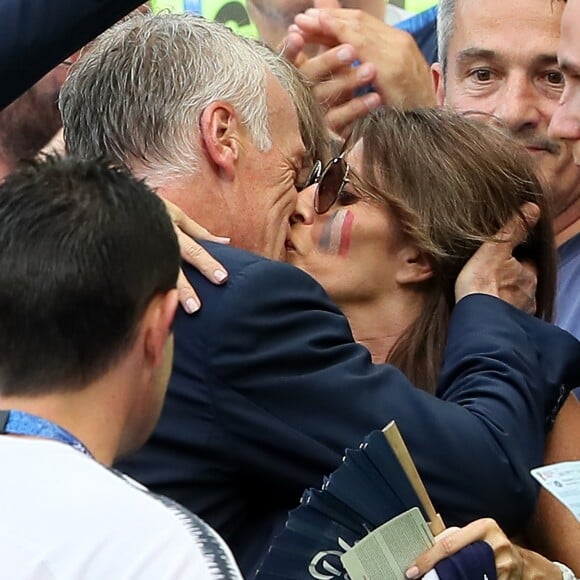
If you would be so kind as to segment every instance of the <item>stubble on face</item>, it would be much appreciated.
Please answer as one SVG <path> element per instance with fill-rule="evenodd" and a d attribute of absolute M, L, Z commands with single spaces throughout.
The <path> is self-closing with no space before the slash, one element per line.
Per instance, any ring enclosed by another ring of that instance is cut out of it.
<path fill-rule="evenodd" d="M 242 179 L 240 181 L 239 202 L 234 219 L 239 226 L 237 236 L 242 242 L 239 246 L 277 261 L 285 257 L 285 245 L 290 218 L 296 206 L 298 194 L 296 184 L 301 171 L 306 152 L 300 135 L 296 110 L 289 95 L 273 77 L 269 77 L 267 88 L 269 125 L 271 145 L 267 151 L 261 151 L 248 141 L 245 150 Z"/>

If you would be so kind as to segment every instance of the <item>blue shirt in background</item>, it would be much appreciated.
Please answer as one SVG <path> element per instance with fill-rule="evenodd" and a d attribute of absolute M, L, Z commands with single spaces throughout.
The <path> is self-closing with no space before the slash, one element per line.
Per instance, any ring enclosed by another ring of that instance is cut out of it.
<path fill-rule="evenodd" d="M 429 9 L 398 23 L 395 27 L 407 31 L 412 35 L 429 65 L 438 61 L 437 42 L 437 5 Z"/>
<path fill-rule="evenodd" d="M 580 339 L 580 234 L 577 234 L 558 248 L 560 263 L 558 271 L 558 281 L 556 299 L 556 309 L 555 324 L 573 334 L 576 338 Z M 580 389 L 576 389 L 574 392 L 580 400 Z"/>

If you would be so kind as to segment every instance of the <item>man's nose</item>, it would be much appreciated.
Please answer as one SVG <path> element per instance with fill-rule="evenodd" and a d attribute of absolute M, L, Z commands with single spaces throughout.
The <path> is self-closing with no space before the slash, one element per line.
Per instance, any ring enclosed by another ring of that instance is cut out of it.
<path fill-rule="evenodd" d="M 547 97 L 542 97 L 533 85 L 532 81 L 522 75 L 515 78 L 508 79 L 505 84 L 494 112 L 495 116 L 502 120 L 505 125 L 514 133 L 526 129 L 539 127 L 543 119 L 541 99 Z"/>
<path fill-rule="evenodd" d="M 576 141 L 580 141 L 580 109 L 576 115 L 569 105 L 570 104 L 561 102 L 558 106 L 552 117 L 549 128 L 549 137 L 556 139 L 564 139 Z"/>

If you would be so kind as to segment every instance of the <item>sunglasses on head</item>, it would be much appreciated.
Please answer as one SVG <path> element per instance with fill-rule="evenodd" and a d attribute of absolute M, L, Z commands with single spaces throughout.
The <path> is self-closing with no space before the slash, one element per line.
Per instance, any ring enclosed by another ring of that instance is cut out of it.
<path fill-rule="evenodd" d="M 317 214 L 324 214 L 334 205 L 347 183 L 349 183 L 348 175 L 350 170 L 348 163 L 344 159 L 344 152 L 342 154 L 332 159 L 323 167 L 322 162 L 319 160 L 315 163 L 307 179 L 304 188 L 317 184 L 314 200 L 314 209 Z"/>

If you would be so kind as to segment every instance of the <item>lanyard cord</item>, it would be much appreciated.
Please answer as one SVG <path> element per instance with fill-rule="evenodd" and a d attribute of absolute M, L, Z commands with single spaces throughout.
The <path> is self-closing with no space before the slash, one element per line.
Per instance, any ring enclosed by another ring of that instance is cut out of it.
<path fill-rule="evenodd" d="M 70 446 L 88 456 L 94 458 L 90 452 L 80 440 L 63 428 L 56 424 L 48 420 L 26 412 L 17 410 L 0 410 L 0 434 L 22 435 L 43 438 L 61 442 Z"/>

